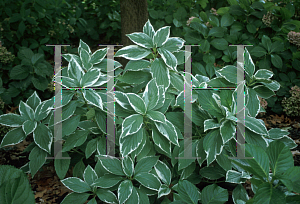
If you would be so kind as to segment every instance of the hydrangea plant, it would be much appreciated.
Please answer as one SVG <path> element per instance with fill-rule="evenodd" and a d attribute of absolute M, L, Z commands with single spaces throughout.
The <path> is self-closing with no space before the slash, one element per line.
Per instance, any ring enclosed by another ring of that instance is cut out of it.
<path fill-rule="evenodd" d="M 262 120 L 255 118 L 261 109 L 259 97 L 270 98 L 280 87 L 279 83 L 271 79 L 273 72 L 262 69 L 255 72 L 255 66 L 248 51 L 244 51 L 245 61 L 245 80 L 238 86 L 237 79 L 237 67 L 229 65 L 215 72 L 217 77 L 211 79 L 201 75 L 194 76 L 181 69 L 191 53 L 181 50 L 185 42 L 182 38 L 170 37 L 170 27 L 164 27 L 155 31 L 148 20 L 141 33 L 134 33 L 127 35 L 136 45 L 127 46 L 117 51 L 114 57 L 123 57 L 130 60 L 124 70 L 119 70 L 120 64 L 114 60 L 115 78 L 115 127 L 117 151 L 115 156 L 107 155 L 106 148 L 106 120 L 107 114 L 111 114 L 106 101 L 106 91 L 82 88 L 107 86 L 107 66 L 109 59 L 105 59 L 107 48 L 92 53 L 87 44 L 80 40 L 78 51 L 79 55 L 68 54 L 62 55 L 70 64 L 61 70 L 61 86 L 69 88 L 81 86 L 81 90 L 62 90 L 62 121 L 54 124 L 54 98 L 42 102 L 36 92 L 29 97 L 26 102 L 21 101 L 19 107 L 20 114 L 6 114 L 0 116 L 0 123 L 15 128 L 6 134 L 1 143 L 1 147 L 17 144 L 26 138 L 28 134 L 33 133 L 34 142 L 27 147 L 30 162 L 21 169 L 31 172 L 32 178 L 46 162 L 46 157 L 54 156 L 54 127 L 57 123 L 62 125 L 62 138 L 64 142 L 62 150 L 62 157 L 70 157 L 75 164 L 72 177 L 64 178 L 71 165 L 70 159 L 55 159 L 54 163 L 56 172 L 64 185 L 73 191 L 64 198 L 61 204 L 84 203 L 92 194 L 92 199 L 88 202 L 93 204 L 100 200 L 107 203 L 143 204 L 166 203 L 226 203 L 229 195 L 227 189 L 216 184 L 207 185 L 201 192 L 196 185 L 205 179 L 214 180 L 221 179 L 234 185 L 232 196 L 235 203 L 289 203 L 299 198 L 293 192 L 300 193 L 300 167 L 294 167 L 292 154 L 289 150 L 297 146 L 288 136 L 288 132 L 278 128 L 267 130 Z M 201 87 L 238 87 L 234 90 L 193 90 L 191 103 L 192 107 L 192 143 L 186 148 L 184 144 L 184 85 L 191 84 L 185 80 L 184 75 L 191 75 L 193 88 Z M 231 159 L 236 156 L 236 125 L 243 122 L 236 119 L 236 112 L 241 108 L 236 105 L 236 95 L 245 91 L 245 102 L 245 156 L 254 159 Z M 255 196 L 251 200 L 241 184 L 250 179 Z M 191 151 L 198 159 L 175 159 L 184 156 L 185 148 Z M 15 189 L 8 188 L 0 193 L 10 192 Z"/>

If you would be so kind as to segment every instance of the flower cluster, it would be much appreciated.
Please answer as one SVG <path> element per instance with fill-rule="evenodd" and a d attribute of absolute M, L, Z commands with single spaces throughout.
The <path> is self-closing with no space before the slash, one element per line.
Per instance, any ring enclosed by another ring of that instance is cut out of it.
<path fill-rule="evenodd" d="M 54 93 L 54 83 L 55 82 L 51 81 L 50 82 L 48 85 L 47 90 L 52 93 L 53 91 Z M 53 79 L 54 75 L 53 75 L 51 79 Z"/>
<path fill-rule="evenodd" d="M 67 28 L 71 34 L 72 33 L 74 32 L 74 28 L 69 24 L 68 23 Z"/>
<path fill-rule="evenodd" d="M 297 86 L 295 86 L 291 88 L 290 93 L 293 95 L 289 98 L 287 100 L 285 96 L 283 100 L 282 101 L 282 106 L 284 107 L 283 111 L 285 111 L 288 116 L 300 116 L 300 88 Z"/>
<path fill-rule="evenodd" d="M 9 63 L 13 61 L 15 57 L 14 55 L 7 51 L 6 47 L 2 47 L 1 42 L 0 40 L 0 63 L 1 61 L 4 65 L 5 64 Z"/>
<path fill-rule="evenodd" d="M 287 36 L 290 43 L 294 44 L 300 47 L 300 32 L 290 31 Z"/>
<path fill-rule="evenodd" d="M 50 30 L 48 33 L 48 35 L 52 36 L 56 34 L 57 33 L 53 30 Z"/>
<path fill-rule="evenodd" d="M 187 22 L 187 26 L 189 26 L 192 20 L 193 19 L 197 17 L 192 17 L 194 16 L 190 17 L 188 21 Z"/>
<path fill-rule="evenodd" d="M 211 8 L 210 13 L 212 13 L 214 15 L 218 16 L 217 11 L 215 8 Z"/>
<path fill-rule="evenodd" d="M 271 27 L 271 24 L 275 18 L 276 18 L 274 14 L 273 15 L 271 11 L 268 11 L 266 16 L 265 14 L 262 19 L 262 21 L 267 27 Z"/>
<path fill-rule="evenodd" d="M 267 104 L 268 104 L 266 100 L 260 97 L 259 96 L 260 104 L 265 110 L 267 108 Z"/>

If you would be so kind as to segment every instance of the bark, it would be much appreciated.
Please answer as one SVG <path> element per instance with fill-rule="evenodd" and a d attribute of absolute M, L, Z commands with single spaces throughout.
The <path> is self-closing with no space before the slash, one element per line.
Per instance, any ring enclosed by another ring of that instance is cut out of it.
<path fill-rule="evenodd" d="M 121 18 L 121 33 L 122 47 L 118 47 L 118 49 L 125 47 L 129 45 L 134 45 L 134 44 L 126 35 L 126 34 L 130 34 L 136 32 L 142 32 L 144 24 L 147 22 L 148 18 L 148 13 L 147 6 L 148 8 L 147 0 L 120 0 Z M 121 57 L 115 59 L 120 62 L 123 66 L 123 70 L 124 69 L 128 61 L 127 59 Z"/>

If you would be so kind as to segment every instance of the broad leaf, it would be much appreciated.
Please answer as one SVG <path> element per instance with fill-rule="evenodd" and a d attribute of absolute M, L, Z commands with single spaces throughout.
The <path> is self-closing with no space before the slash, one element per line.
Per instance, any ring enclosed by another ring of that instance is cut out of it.
<path fill-rule="evenodd" d="M 91 189 L 89 185 L 85 182 L 78 178 L 74 177 L 70 177 L 62 180 L 60 181 L 69 189 L 75 192 L 80 193 L 84 193 L 90 191 L 91 191 Z"/>

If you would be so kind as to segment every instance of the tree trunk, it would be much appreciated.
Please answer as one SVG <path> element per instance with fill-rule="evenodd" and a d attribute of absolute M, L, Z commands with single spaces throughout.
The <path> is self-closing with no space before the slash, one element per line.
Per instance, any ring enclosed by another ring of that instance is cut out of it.
<path fill-rule="evenodd" d="M 134 44 L 126 35 L 126 34 L 130 34 L 136 32 L 142 32 L 144 24 L 147 22 L 148 18 L 148 13 L 147 6 L 148 8 L 147 0 L 120 0 L 121 18 L 121 33 L 122 47 L 118 47 L 118 49 L 130 45 L 134 45 Z M 119 61 L 123 66 L 123 70 L 129 60 L 126 59 L 122 57 L 121 57 L 116 60 Z"/>

